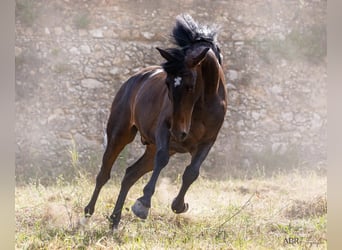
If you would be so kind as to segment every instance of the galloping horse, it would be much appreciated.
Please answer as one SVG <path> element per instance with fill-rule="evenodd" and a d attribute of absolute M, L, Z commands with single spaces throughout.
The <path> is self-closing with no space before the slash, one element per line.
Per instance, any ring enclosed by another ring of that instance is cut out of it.
<path fill-rule="evenodd" d="M 154 193 L 157 180 L 161 171 L 168 163 L 170 156 L 176 153 L 191 153 L 191 163 L 186 167 L 182 179 L 182 185 L 178 194 L 171 204 L 172 212 L 181 213 L 188 211 L 188 204 L 184 202 L 184 197 L 189 187 L 199 176 L 199 170 L 215 141 L 224 119 L 227 103 L 224 75 L 221 65 L 221 54 L 216 40 L 217 32 L 214 28 L 197 24 L 189 15 L 182 15 L 177 17 L 172 33 L 173 40 L 177 47 L 170 49 L 163 49 L 157 48 L 161 55 L 167 61 L 160 66 L 152 66 L 144 69 L 126 81 L 119 90 L 113 102 L 106 130 L 108 141 L 102 160 L 102 165 L 96 179 L 96 185 L 90 201 L 84 210 L 86 219 L 92 215 L 100 190 L 110 177 L 112 166 L 117 157 L 124 147 L 134 139 L 139 130 L 142 142 L 146 147 L 144 154 L 132 165 L 126 169 L 117 201 L 110 218 L 112 228 L 117 228 L 120 220 L 123 206 L 129 190 L 136 181 L 146 173 L 153 170 L 152 176 L 143 190 L 143 196 L 138 199 L 132 207 L 133 214 L 146 220 L 151 203 L 151 198 Z"/>

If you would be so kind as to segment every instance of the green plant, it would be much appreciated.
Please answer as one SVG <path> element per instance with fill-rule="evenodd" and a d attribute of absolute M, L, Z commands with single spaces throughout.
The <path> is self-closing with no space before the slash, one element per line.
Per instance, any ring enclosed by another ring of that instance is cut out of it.
<path fill-rule="evenodd" d="M 34 23 L 38 16 L 38 12 L 34 5 L 34 1 L 32 0 L 17 0 L 16 3 L 16 10 L 15 8 L 16 13 L 16 17 L 18 17 L 24 25 L 31 27 Z"/>
<path fill-rule="evenodd" d="M 91 21 L 89 14 L 89 13 L 86 12 L 84 13 L 79 14 L 74 17 L 73 22 L 76 28 L 79 29 L 86 29 L 88 28 Z"/>
<path fill-rule="evenodd" d="M 60 48 L 54 48 L 51 50 L 51 54 L 56 57 L 60 54 Z"/>
<path fill-rule="evenodd" d="M 73 171 L 65 171 L 67 174 L 68 172 L 67 177 L 74 181 L 76 184 L 84 182 L 86 179 L 87 181 L 87 175 L 85 170 L 80 167 L 79 153 L 77 147 L 76 142 L 73 137 L 71 140 L 71 144 L 68 149 L 68 151 L 70 159 L 70 163 Z"/>
<path fill-rule="evenodd" d="M 77 170 L 79 162 L 79 154 L 77 150 L 76 143 L 74 139 L 75 138 L 72 138 L 71 143 L 71 145 L 68 150 L 70 156 L 71 164 L 73 167 L 73 168 Z"/>
<path fill-rule="evenodd" d="M 65 73 L 71 71 L 70 65 L 69 65 L 66 63 L 58 63 L 54 65 L 53 70 L 55 73 L 60 74 Z"/>

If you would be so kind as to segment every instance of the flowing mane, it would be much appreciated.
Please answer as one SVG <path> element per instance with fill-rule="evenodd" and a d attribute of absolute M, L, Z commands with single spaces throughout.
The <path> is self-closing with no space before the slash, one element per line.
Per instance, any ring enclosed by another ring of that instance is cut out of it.
<path fill-rule="evenodd" d="M 202 25 L 194 21 L 190 15 L 186 14 L 183 14 L 176 17 L 176 24 L 173 29 L 171 36 L 174 43 L 180 47 L 185 51 L 191 46 L 198 43 L 206 43 L 210 45 L 214 52 L 221 65 L 221 56 L 220 51 L 217 40 L 217 36 L 218 30 L 217 26 L 212 25 L 210 26 L 206 25 Z"/>

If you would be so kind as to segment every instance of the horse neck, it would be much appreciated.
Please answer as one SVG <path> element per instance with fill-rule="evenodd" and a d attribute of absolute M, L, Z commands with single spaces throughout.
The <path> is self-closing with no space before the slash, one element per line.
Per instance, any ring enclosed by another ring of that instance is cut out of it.
<path fill-rule="evenodd" d="M 204 88 L 203 88 L 205 99 L 210 98 L 215 96 L 218 94 L 219 84 L 224 81 L 224 75 L 222 71 L 222 69 L 213 51 L 210 50 L 207 55 L 205 60 L 203 61 L 201 65 L 201 69 L 203 84 Z"/>

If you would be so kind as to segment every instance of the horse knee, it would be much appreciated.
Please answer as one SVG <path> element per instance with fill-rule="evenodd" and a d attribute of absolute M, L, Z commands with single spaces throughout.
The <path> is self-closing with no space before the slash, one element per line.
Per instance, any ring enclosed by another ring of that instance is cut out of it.
<path fill-rule="evenodd" d="M 161 167 L 162 168 L 166 166 L 169 160 L 169 154 L 168 150 L 160 149 L 162 150 L 158 150 L 156 156 L 156 161 L 157 165 Z"/>

